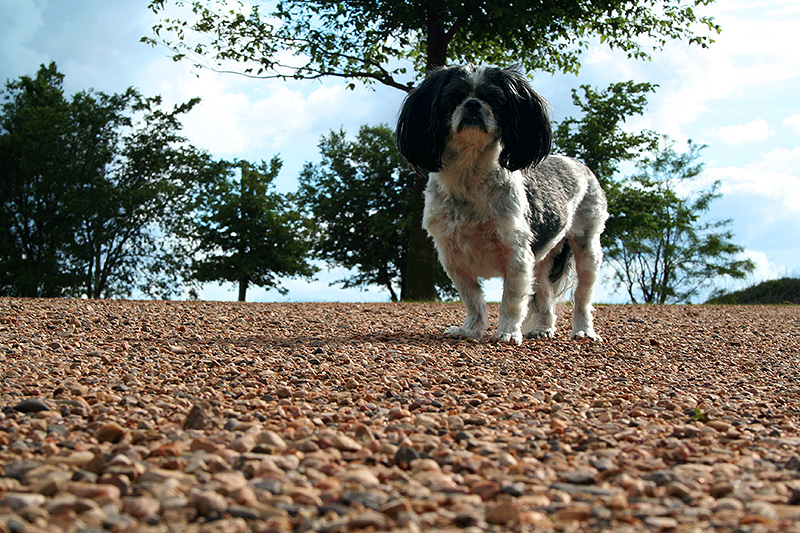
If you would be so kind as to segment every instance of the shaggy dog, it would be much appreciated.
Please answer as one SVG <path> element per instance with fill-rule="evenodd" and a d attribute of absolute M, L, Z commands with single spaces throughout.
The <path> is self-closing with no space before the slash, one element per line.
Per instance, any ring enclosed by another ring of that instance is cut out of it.
<path fill-rule="evenodd" d="M 569 271 L 573 266 L 577 274 L 571 337 L 601 340 L 593 328 L 591 297 L 602 256 L 600 236 L 607 218 L 606 198 L 594 174 L 579 162 L 562 156 L 550 156 L 551 131 L 546 102 L 532 90 L 527 80 L 516 69 L 458 66 L 433 71 L 404 101 L 395 133 L 401 153 L 417 171 L 428 174 L 423 225 L 434 241 L 441 262 L 467 307 L 464 324 L 446 331 L 446 336 L 480 339 L 488 329 L 488 314 L 479 278 L 504 277 L 498 329 L 493 340 L 520 345 L 523 337 L 552 337 L 555 332 L 557 298 L 569 287 Z"/>

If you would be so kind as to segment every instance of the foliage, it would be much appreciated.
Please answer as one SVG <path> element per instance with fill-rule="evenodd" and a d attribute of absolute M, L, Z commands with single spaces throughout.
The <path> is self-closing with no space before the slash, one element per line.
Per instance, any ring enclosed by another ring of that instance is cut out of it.
<path fill-rule="evenodd" d="M 582 85 L 583 96 L 576 89 L 572 89 L 572 101 L 581 112 L 581 118 L 569 117 L 553 127 L 554 151 L 582 161 L 594 172 L 606 190 L 612 188 L 621 162 L 634 160 L 643 153 L 656 148 L 658 137 L 654 132 L 646 130 L 638 133 L 626 132 L 622 125 L 631 117 L 643 114 L 647 105 L 647 93 L 654 92 L 657 86 L 649 83 L 637 83 L 627 81 L 612 84 L 602 91 L 598 91 L 587 85 Z"/>
<path fill-rule="evenodd" d="M 702 290 L 711 286 L 721 275 L 741 279 L 755 268 L 751 260 L 739 258 L 744 248 L 732 243 L 732 231 L 725 229 L 731 221 L 704 221 L 701 216 L 708 211 L 713 200 L 719 197 L 717 181 L 707 190 L 692 190 L 691 181 L 696 179 L 703 173 L 703 164 L 697 162 L 704 147 L 689 142 L 689 151 L 680 154 L 670 145 L 639 164 L 640 173 L 621 185 L 610 208 L 609 233 L 615 237 L 606 247 L 606 257 L 615 269 L 615 279 L 627 292 L 632 302 L 664 304 L 689 301 Z"/>
<path fill-rule="evenodd" d="M 276 156 L 268 163 L 263 161 L 256 165 L 243 161 L 221 164 L 223 170 L 210 185 L 195 223 L 193 237 L 197 242 L 198 257 L 194 260 L 192 277 L 199 281 L 227 281 L 239 284 L 239 301 L 244 301 L 248 287 L 252 285 L 276 289 L 284 295 L 287 291 L 280 284 L 279 276 L 312 276 L 316 270 L 307 260 L 313 237 L 313 226 L 295 207 L 295 197 L 270 191 L 282 165 L 282 161 Z"/>
<path fill-rule="evenodd" d="M 711 304 L 728 304 L 732 305 L 751 304 L 763 305 L 776 304 L 785 304 L 796 305 L 800 304 L 800 279 L 787 277 L 775 280 L 769 280 L 738 291 L 725 294 L 720 294 L 712 298 L 706 303 Z"/>
<path fill-rule="evenodd" d="M 393 301 L 398 300 L 397 287 L 402 298 L 405 285 L 405 272 L 410 221 L 412 184 L 417 177 L 404 162 L 395 145 L 392 129 L 385 125 L 362 126 L 354 140 L 347 140 L 345 131 L 333 131 L 318 143 L 323 160 L 317 165 L 307 164 L 300 175 L 300 193 L 302 200 L 320 226 L 320 237 L 315 252 L 330 264 L 354 270 L 354 275 L 336 282 L 347 288 L 374 284 L 387 288 Z M 442 288 L 450 287 L 446 277 L 438 266 L 430 271 Z"/>
<path fill-rule="evenodd" d="M 376 82 L 408 91 L 414 82 L 402 80 L 411 72 L 421 73 L 448 61 L 456 63 L 520 64 L 526 71 L 578 72 L 581 53 L 587 49 L 593 37 L 633 58 L 645 59 L 671 39 L 685 40 L 706 47 L 713 39 L 696 31 L 719 32 L 712 18 L 696 16 L 695 8 L 710 4 L 712 0 L 665 1 L 647 0 L 634 3 L 621 0 L 543 2 L 531 0 L 510 3 L 485 0 L 440 0 L 421 2 L 398 0 L 312 0 L 278 1 L 271 13 L 263 11 L 259 3 L 248 7 L 234 0 L 151 0 L 149 7 L 164 18 L 153 27 L 154 36 L 141 39 L 152 44 L 163 44 L 172 50 L 175 61 L 188 57 L 194 64 L 224 70 L 231 61 L 241 65 L 243 74 L 260 77 L 308 79 L 330 76 L 372 83 Z M 183 11 L 177 19 L 166 16 L 173 6 Z"/>
<path fill-rule="evenodd" d="M 0 146 L 2 183 L 0 193 L 0 242 L 5 252 L 0 258 L 0 292 L 18 296 L 84 296 L 92 298 L 127 295 L 136 287 L 153 296 L 167 296 L 177 290 L 180 282 L 174 259 L 181 249 L 167 237 L 174 227 L 183 224 L 182 213 L 189 207 L 199 180 L 206 179 L 210 168 L 208 157 L 192 148 L 180 134 L 180 117 L 197 103 L 196 99 L 168 111 L 162 110 L 160 97 L 146 98 L 133 89 L 113 95 L 84 90 L 68 100 L 62 90 L 63 77 L 53 63 L 40 68 L 35 79 L 26 76 L 6 84 L 6 98 L 0 118 Z"/>

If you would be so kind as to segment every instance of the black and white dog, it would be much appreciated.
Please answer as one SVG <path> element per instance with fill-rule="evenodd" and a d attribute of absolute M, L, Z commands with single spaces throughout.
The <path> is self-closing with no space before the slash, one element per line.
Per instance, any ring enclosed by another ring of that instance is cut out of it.
<path fill-rule="evenodd" d="M 421 173 L 428 173 L 423 225 L 434 240 L 440 260 L 468 309 L 464 324 L 446 331 L 450 337 L 481 339 L 489 324 L 480 278 L 504 277 L 498 332 L 492 339 L 502 342 L 520 344 L 523 337 L 552 337 L 556 329 L 555 301 L 569 286 L 569 270 L 574 264 L 578 280 L 574 293 L 572 337 L 600 340 L 593 327 L 591 297 L 602 258 L 600 239 L 607 217 L 606 198 L 594 174 L 581 163 L 562 156 L 548 156 L 551 146 L 551 131 L 546 102 L 533 91 L 525 77 L 513 69 L 461 66 L 435 70 L 404 101 L 395 133 L 401 154 Z"/>

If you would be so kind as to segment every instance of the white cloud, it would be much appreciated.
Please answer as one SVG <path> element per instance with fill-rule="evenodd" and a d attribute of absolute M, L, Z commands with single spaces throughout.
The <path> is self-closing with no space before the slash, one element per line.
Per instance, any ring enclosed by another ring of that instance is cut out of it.
<path fill-rule="evenodd" d="M 696 121 L 699 114 L 707 110 L 711 102 L 739 96 L 754 88 L 765 87 L 800 75 L 800 64 L 797 60 L 796 50 L 800 49 L 800 34 L 797 30 L 798 17 L 795 13 L 770 12 L 761 6 L 757 18 L 747 11 L 754 7 L 747 3 L 731 3 L 723 5 L 714 4 L 708 10 L 722 28 L 721 34 L 713 36 L 715 42 L 706 49 L 684 43 L 670 42 L 648 62 L 627 62 L 615 52 L 616 61 L 609 60 L 606 67 L 616 74 L 619 69 L 614 63 L 624 63 L 631 68 L 631 75 L 624 79 L 646 80 L 660 85 L 657 93 L 650 98 L 650 105 L 646 116 L 637 121 L 636 127 L 647 127 L 681 140 L 685 139 L 684 128 Z"/>
<path fill-rule="evenodd" d="M 761 160 L 754 162 L 743 167 L 722 167 L 710 169 L 706 174 L 706 179 L 713 181 L 720 180 L 722 194 L 730 194 L 747 195 L 753 197 L 767 198 L 776 203 L 774 213 L 778 215 L 795 217 L 800 215 L 800 147 L 792 150 L 784 149 L 777 149 L 763 155 Z"/>
<path fill-rule="evenodd" d="M 783 121 L 784 125 L 788 126 L 794 133 L 800 134 L 800 113 L 787 117 Z"/>
<path fill-rule="evenodd" d="M 751 143 L 765 141 L 768 137 L 770 133 L 769 127 L 766 120 L 760 118 L 744 124 L 731 125 L 720 127 L 714 135 L 721 141 L 729 145 L 735 146 L 739 146 Z"/>

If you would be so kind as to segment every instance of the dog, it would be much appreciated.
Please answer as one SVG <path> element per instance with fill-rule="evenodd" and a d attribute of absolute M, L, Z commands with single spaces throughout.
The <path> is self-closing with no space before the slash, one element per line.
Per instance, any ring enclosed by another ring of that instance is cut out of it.
<path fill-rule="evenodd" d="M 417 172 L 428 175 L 422 224 L 434 241 L 441 263 L 461 296 L 467 311 L 463 325 L 447 330 L 446 337 L 482 339 L 488 327 L 488 314 L 480 279 L 504 277 L 497 333 L 492 336 L 493 341 L 519 345 L 524 338 L 553 337 L 556 331 L 556 301 L 570 286 L 570 270 L 575 269 L 578 281 L 573 293 L 572 338 L 602 340 L 593 328 L 592 292 L 602 260 L 600 237 L 608 215 L 606 197 L 595 175 L 584 165 L 567 157 L 550 155 L 552 136 L 547 102 L 532 89 L 527 79 L 515 68 L 452 66 L 433 71 L 403 101 L 396 128 L 396 141 L 401 154 Z"/>

